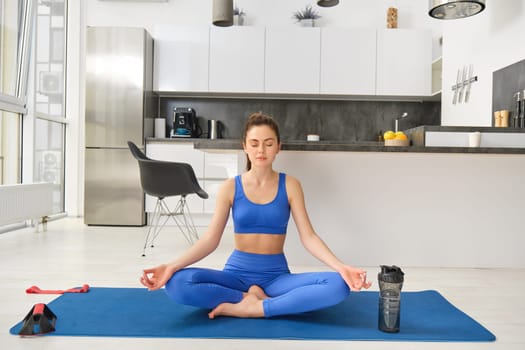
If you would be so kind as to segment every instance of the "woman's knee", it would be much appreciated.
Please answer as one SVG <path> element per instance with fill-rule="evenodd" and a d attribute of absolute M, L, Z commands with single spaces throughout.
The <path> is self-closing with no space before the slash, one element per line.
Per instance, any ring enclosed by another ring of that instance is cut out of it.
<path fill-rule="evenodd" d="M 331 294 L 334 300 L 338 299 L 336 300 L 342 301 L 347 298 L 350 293 L 350 289 L 344 280 L 339 273 L 333 273 L 332 277 L 330 278 L 329 283 L 331 291 Z"/>
<path fill-rule="evenodd" d="M 196 272 L 195 269 L 188 268 L 177 271 L 168 281 L 165 286 L 165 290 L 169 297 L 178 303 L 187 304 L 193 293 L 191 289 L 193 282 L 193 276 Z"/>

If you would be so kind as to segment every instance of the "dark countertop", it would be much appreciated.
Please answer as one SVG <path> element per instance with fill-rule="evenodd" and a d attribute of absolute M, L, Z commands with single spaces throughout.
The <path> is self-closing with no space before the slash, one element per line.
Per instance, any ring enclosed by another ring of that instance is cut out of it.
<path fill-rule="evenodd" d="M 525 154 L 525 148 L 488 148 L 482 147 L 478 148 L 462 147 L 435 147 L 413 146 L 402 147 L 386 146 L 381 142 L 370 141 L 354 142 L 332 141 L 307 141 L 296 140 L 292 141 L 283 141 L 282 146 L 282 150 L 287 151 L 320 151 L 343 152 L 397 152 L 420 153 L 459 153 L 482 154 Z M 192 142 L 195 149 L 218 151 L 230 151 L 242 149 L 240 139 L 220 139 L 212 140 L 204 138 L 167 138 L 163 139 L 153 138 L 147 138 L 147 143 L 165 143 Z M 482 131 L 481 128 L 472 127 L 472 131 Z M 492 129 L 505 129 L 503 128 L 489 128 Z"/>
<path fill-rule="evenodd" d="M 422 130 L 426 131 L 447 132 L 473 132 L 477 131 L 481 132 L 508 133 L 525 133 L 525 128 L 498 127 L 474 126 L 450 126 L 428 125 L 422 125 L 417 127 L 405 130 L 405 132 L 409 132 Z"/>
<path fill-rule="evenodd" d="M 449 126 L 427 125 L 424 125 L 408 129 L 403 131 L 408 135 L 412 145 L 416 147 L 424 147 L 425 143 L 425 138 L 426 132 L 460 132 L 467 133 L 471 132 L 492 133 L 506 133 L 510 134 L 525 133 L 525 128 L 497 127 L 464 126 Z M 477 151 L 479 152 L 466 152 L 461 149 L 471 149 L 467 147 L 425 147 L 428 148 L 450 148 L 449 152 L 459 153 L 457 152 L 466 153 L 499 153 L 518 154 L 525 153 L 524 149 L 522 148 L 498 147 L 482 148 Z M 484 152 L 483 149 L 488 149 L 490 152 Z"/>

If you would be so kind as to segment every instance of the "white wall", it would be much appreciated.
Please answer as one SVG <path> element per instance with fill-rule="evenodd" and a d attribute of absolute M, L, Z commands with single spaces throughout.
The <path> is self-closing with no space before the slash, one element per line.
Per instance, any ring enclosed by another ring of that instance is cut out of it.
<path fill-rule="evenodd" d="M 492 115 L 492 76 L 493 72 L 525 58 L 525 46 L 522 41 L 525 27 L 525 0 L 500 0 L 496 1 L 488 1 L 487 8 L 481 13 L 475 16 L 461 20 L 445 21 L 443 27 L 443 75 L 442 108 L 442 125 L 449 125 L 490 126 Z M 474 72 L 478 77 L 478 81 L 471 86 L 471 100 L 467 103 L 452 105 L 453 92 L 451 88 L 456 82 L 457 70 L 468 64 L 474 64 Z"/>
<path fill-rule="evenodd" d="M 70 15 L 68 69 L 69 79 L 68 86 L 67 115 L 72 120 L 68 128 L 66 171 L 66 211 L 73 216 L 83 216 L 84 132 L 84 80 L 85 26 L 121 26 L 144 27 L 154 36 L 160 26 L 164 25 L 197 26 L 211 25 L 212 13 L 212 0 L 170 0 L 166 2 L 137 2 L 85 0 L 83 1 L 70 1 L 69 9 Z M 377 0 L 371 1 L 343 0 L 334 8 L 320 8 L 316 6 L 322 16 L 317 26 L 358 27 L 386 28 L 386 11 L 389 6 L 398 7 L 398 28 L 430 28 L 433 32 L 433 57 L 441 55 L 441 48 L 438 43 L 442 32 L 442 22 L 431 19 L 428 15 L 427 1 L 401 0 Z M 295 26 L 292 13 L 308 4 L 315 4 L 315 0 L 236 0 L 235 2 L 247 12 L 246 25 L 263 26 Z"/>

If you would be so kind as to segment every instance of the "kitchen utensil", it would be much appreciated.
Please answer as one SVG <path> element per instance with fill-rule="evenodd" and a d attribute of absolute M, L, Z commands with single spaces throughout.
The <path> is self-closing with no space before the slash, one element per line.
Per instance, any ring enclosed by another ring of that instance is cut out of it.
<path fill-rule="evenodd" d="M 154 128 L 154 132 L 155 138 L 165 138 L 166 136 L 166 119 L 164 118 L 155 118 Z"/>
<path fill-rule="evenodd" d="M 398 132 L 399 131 L 398 128 L 399 119 L 402 119 L 407 117 L 408 115 L 407 111 L 406 113 L 405 111 L 400 117 L 395 119 L 395 132 Z"/>
<path fill-rule="evenodd" d="M 222 131 L 223 127 L 222 123 L 218 120 L 208 120 L 208 138 L 211 139 L 215 139 L 222 138 Z"/>
<path fill-rule="evenodd" d="M 501 111 L 495 111 L 494 114 L 494 126 L 497 127 L 501 127 L 502 125 Z"/>
<path fill-rule="evenodd" d="M 178 107 L 174 109 L 173 116 L 173 129 L 171 133 L 171 137 L 200 137 L 202 132 L 198 124 L 195 109 L 186 107 Z"/>
<path fill-rule="evenodd" d="M 501 111 L 500 112 L 500 126 L 503 127 L 508 127 L 509 125 L 509 114 L 510 114 L 509 110 L 503 110 Z"/>
<path fill-rule="evenodd" d="M 457 99 L 460 87 L 461 72 L 459 68 L 458 70 L 457 75 L 456 85 L 454 87 L 453 85 L 454 93 L 453 99 L 452 103 L 455 104 L 457 103 Z"/>
<path fill-rule="evenodd" d="M 471 81 L 473 74 L 473 65 L 471 64 L 470 63 L 468 71 L 468 75 L 466 84 L 467 84 L 466 88 L 465 97 L 465 103 L 467 103 L 469 99 L 471 86 L 472 81 Z"/>
<path fill-rule="evenodd" d="M 467 72 L 466 67 L 463 67 L 462 74 L 462 79 L 460 85 L 458 99 L 458 103 L 461 103 L 463 99 L 463 95 L 465 90 L 466 82 L 466 78 Z"/>

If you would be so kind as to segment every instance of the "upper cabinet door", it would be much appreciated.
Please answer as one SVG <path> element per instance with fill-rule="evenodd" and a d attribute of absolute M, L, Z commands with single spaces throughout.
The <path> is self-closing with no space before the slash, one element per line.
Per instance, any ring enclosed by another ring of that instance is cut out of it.
<path fill-rule="evenodd" d="M 242 26 L 234 26 L 226 28 L 216 27 L 212 27 L 210 33 L 210 58 L 209 87 L 211 92 L 225 92 L 258 93 L 264 92 L 264 40 L 265 32 L 264 27 Z"/>
<path fill-rule="evenodd" d="M 384 95 L 427 96 L 431 94 L 432 56 L 432 39 L 430 30 L 390 29 L 378 30 L 377 52 L 378 50 L 377 71 L 377 95 Z"/>
<path fill-rule="evenodd" d="M 320 51 L 320 28 L 291 27 L 281 28 L 276 28 L 266 27 L 265 78 L 265 91 L 268 93 L 319 93 Z"/>
<path fill-rule="evenodd" d="M 320 90 L 321 94 L 373 95 L 376 93 L 376 30 L 373 28 L 321 28 L 321 59 Z"/>
<path fill-rule="evenodd" d="M 208 69 L 209 47 L 209 27 L 188 27 L 162 26 L 154 29 L 159 33 L 154 36 L 155 42 L 155 50 L 154 91 L 173 91 L 208 92 Z"/>

